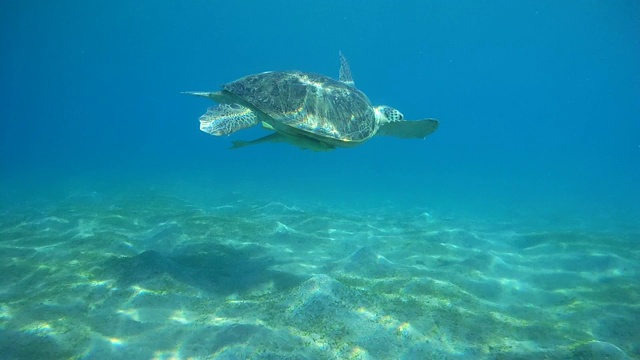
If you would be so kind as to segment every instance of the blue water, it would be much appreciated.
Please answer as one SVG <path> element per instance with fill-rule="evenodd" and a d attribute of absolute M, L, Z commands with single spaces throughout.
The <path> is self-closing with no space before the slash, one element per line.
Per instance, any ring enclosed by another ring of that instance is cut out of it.
<path fill-rule="evenodd" d="M 0 257 L 5 275 L 0 286 L 0 353 L 12 358 L 127 358 L 364 358 L 639 358 L 640 253 L 640 4 L 636 1 L 307 1 L 231 2 L 25 1 L 7 0 L 0 3 Z M 226 137 L 214 137 L 198 131 L 198 118 L 212 102 L 179 94 L 183 91 L 212 91 L 240 76 L 270 70 L 300 70 L 338 77 L 338 51 L 347 56 L 357 85 L 374 103 L 394 106 L 409 119 L 438 118 L 441 127 L 424 141 L 377 137 L 356 148 L 319 153 L 276 142 L 230 151 L 231 140 L 249 140 L 267 134 L 263 129 L 248 129 Z M 148 288 L 166 295 L 140 307 L 127 297 Z M 204 321 L 202 316 L 243 301 L 259 304 L 250 309 L 239 307 Z M 340 311 L 323 312 L 312 305 L 327 300 L 349 305 Z M 433 319 L 405 312 L 395 296 L 411 309 L 426 306 Z M 433 305 L 443 285 L 451 297 Z M 111 327 L 99 325 L 120 316 L 128 318 Z M 66 307 L 65 291 L 80 301 Z M 321 327 L 336 320 L 344 331 Z M 281 319 L 276 309 L 294 307 Z M 380 325 L 370 329 L 363 325 L 364 318 Z M 216 260 L 228 275 L 220 278 Z M 275 338 L 270 346 L 255 339 Z M 153 316 L 130 315 L 142 309 Z M 178 308 L 193 317 L 176 315 Z"/>

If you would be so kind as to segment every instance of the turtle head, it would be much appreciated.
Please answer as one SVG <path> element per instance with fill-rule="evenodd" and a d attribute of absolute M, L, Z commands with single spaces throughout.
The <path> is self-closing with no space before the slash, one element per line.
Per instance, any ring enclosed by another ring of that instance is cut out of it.
<path fill-rule="evenodd" d="M 375 117 L 379 125 L 385 124 L 391 122 L 401 121 L 405 118 L 402 113 L 396 109 L 385 105 L 381 105 L 374 108 Z"/>

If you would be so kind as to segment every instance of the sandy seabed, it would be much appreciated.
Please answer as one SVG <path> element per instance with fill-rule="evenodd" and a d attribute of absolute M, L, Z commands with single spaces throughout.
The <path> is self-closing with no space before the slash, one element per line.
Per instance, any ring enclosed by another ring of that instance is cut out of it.
<path fill-rule="evenodd" d="M 5 359 L 435 359 L 640 359 L 640 256 L 638 231 L 596 231 L 550 224 L 440 217 L 423 208 L 381 208 L 356 211 L 323 204 L 310 206 L 236 196 L 202 206 L 169 194 L 152 190 L 114 197 L 91 193 L 77 193 L 55 202 L 27 204 L 2 208 L 0 219 L 0 352 Z"/>

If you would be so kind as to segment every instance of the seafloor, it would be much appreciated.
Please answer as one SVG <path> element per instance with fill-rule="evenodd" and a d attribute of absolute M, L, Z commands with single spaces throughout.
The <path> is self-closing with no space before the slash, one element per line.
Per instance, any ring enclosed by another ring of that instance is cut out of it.
<path fill-rule="evenodd" d="M 71 192 L 57 199 L 2 205 L 0 221 L 0 352 L 3 359 L 189 359 L 640 359 L 640 253 L 636 247 L 639 231 L 635 227 L 595 230 L 578 222 L 552 223 L 541 220 L 472 219 L 440 215 L 428 209 L 387 206 L 357 210 L 325 204 L 296 204 L 236 195 L 198 203 L 165 191 L 149 189 L 112 195 L 88 191 Z"/>

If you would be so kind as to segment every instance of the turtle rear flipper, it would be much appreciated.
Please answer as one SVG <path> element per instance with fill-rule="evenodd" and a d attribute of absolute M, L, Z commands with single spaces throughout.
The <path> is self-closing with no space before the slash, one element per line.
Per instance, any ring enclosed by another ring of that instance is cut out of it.
<path fill-rule="evenodd" d="M 279 133 L 273 133 L 257 139 L 247 141 L 243 140 L 232 141 L 232 149 L 235 149 L 247 146 L 254 145 L 267 142 L 286 142 L 287 140 L 285 136 Z"/>
<path fill-rule="evenodd" d="M 216 102 L 221 103 L 230 103 L 224 93 L 219 91 L 217 92 L 202 92 L 190 91 L 185 91 L 180 93 L 190 95 L 208 98 Z"/>
<path fill-rule="evenodd" d="M 217 136 L 225 135 L 229 135 L 239 130 L 253 126 L 259 123 L 258 116 L 250 109 L 238 104 L 221 104 L 215 107 L 211 107 L 199 118 L 200 124 L 200 130 L 209 134 Z"/>
<path fill-rule="evenodd" d="M 292 135 L 290 134 L 286 135 L 282 133 L 276 132 L 254 140 L 246 141 L 240 140 L 232 142 L 232 149 L 269 142 L 288 142 L 302 149 L 306 149 L 314 151 L 327 151 L 334 150 L 335 147 L 312 138 L 301 136 Z"/>
<path fill-rule="evenodd" d="M 377 132 L 378 135 L 391 136 L 402 138 L 424 138 L 435 131 L 438 127 L 439 123 L 437 119 L 421 119 L 423 120 L 405 121 L 394 121 L 383 124 Z"/>

